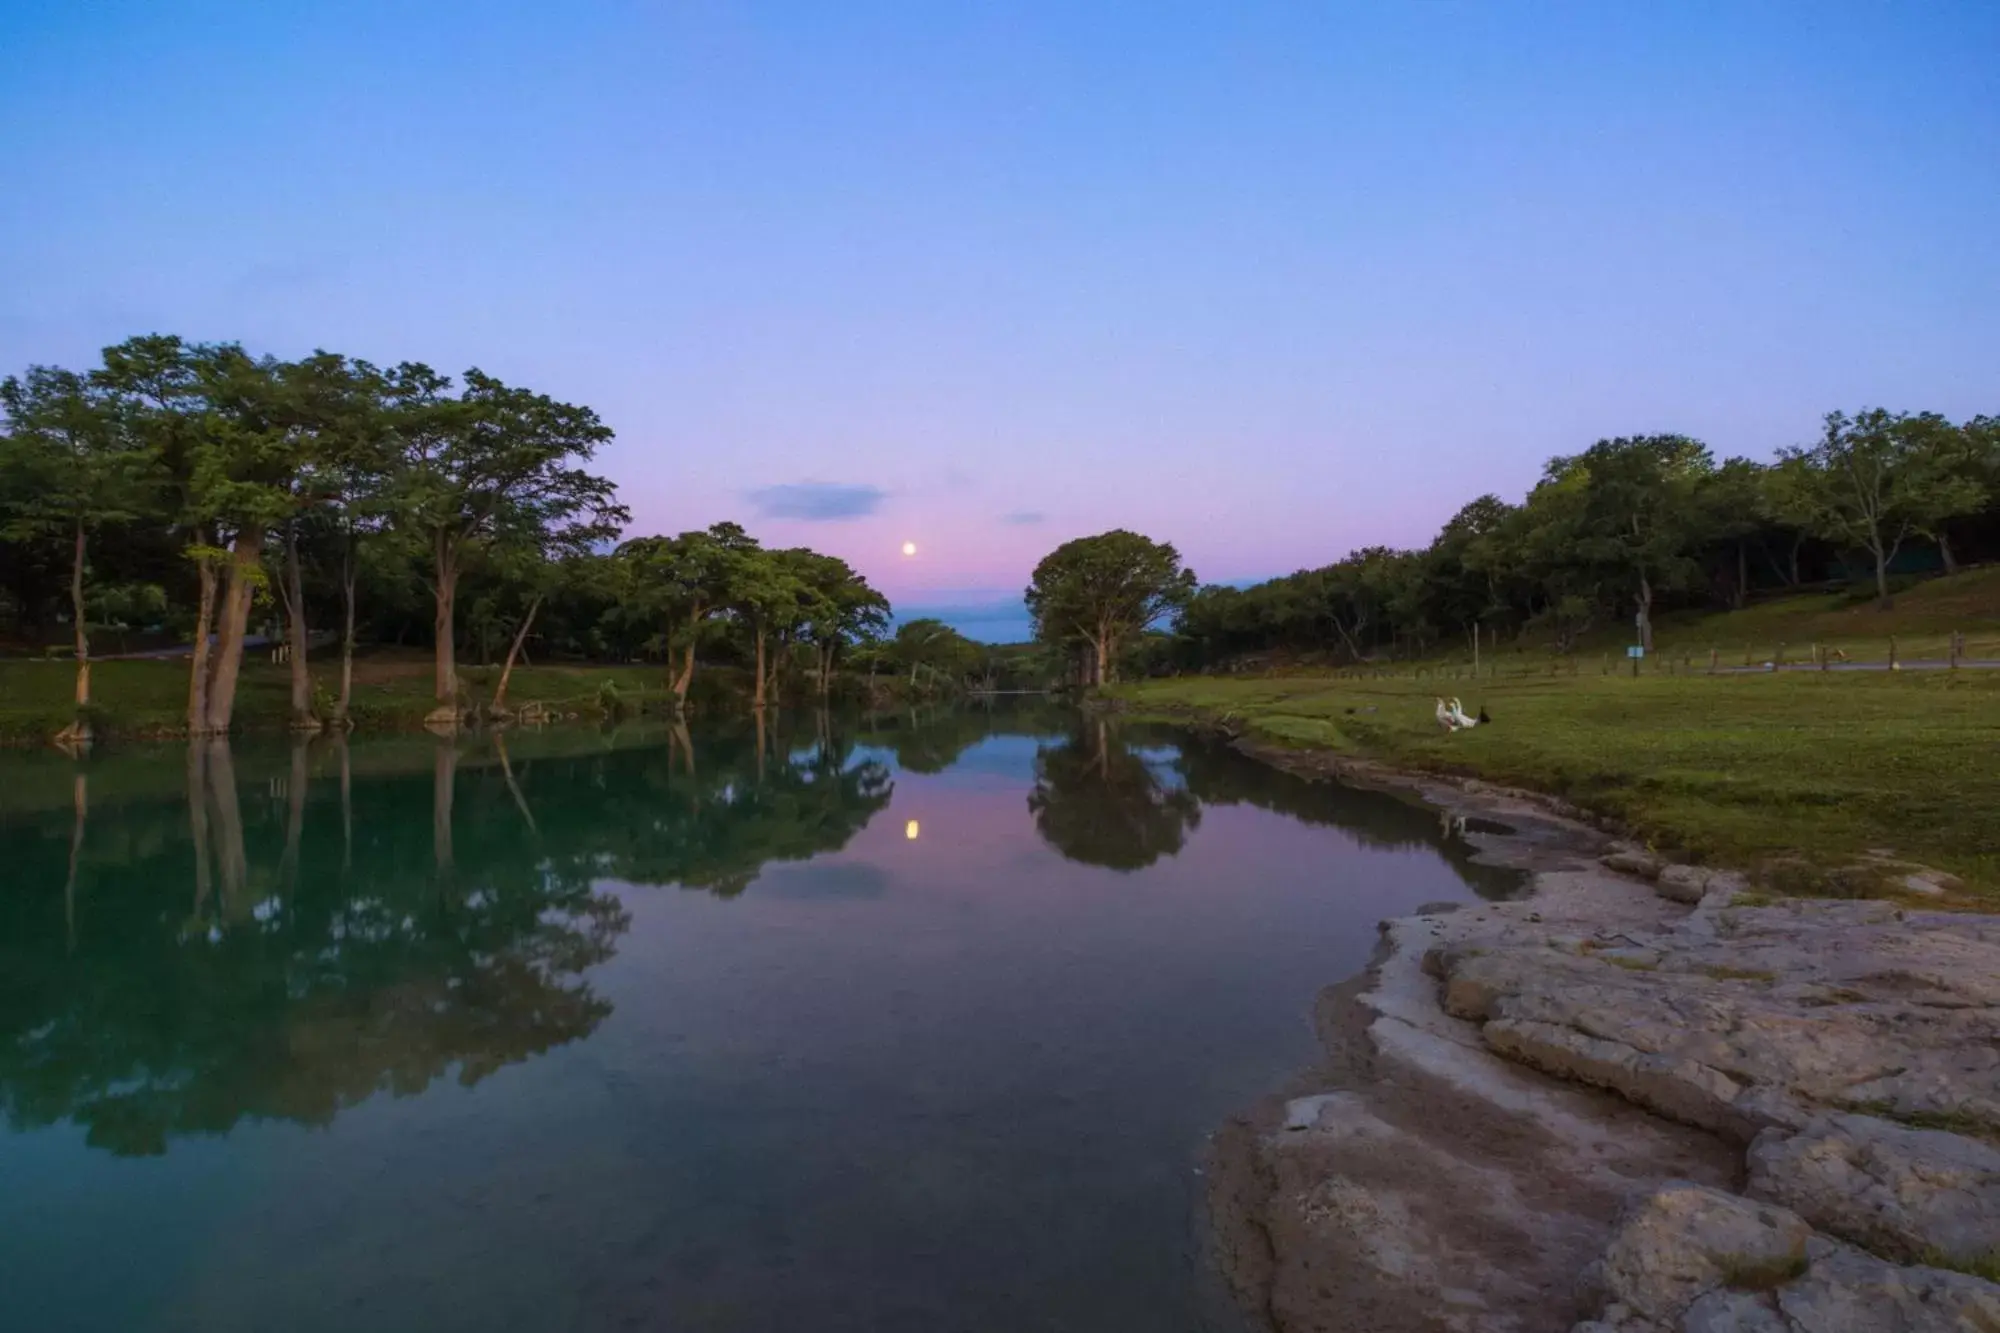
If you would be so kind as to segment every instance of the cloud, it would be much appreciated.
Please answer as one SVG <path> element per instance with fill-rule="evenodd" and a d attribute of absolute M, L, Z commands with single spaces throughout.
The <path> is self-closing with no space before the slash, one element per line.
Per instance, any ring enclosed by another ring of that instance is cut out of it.
<path fill-rule="evenodd" d="M 764 487 L 748 492 L 748 499 L 762 517 L 818 521 L 851 519 L 874 513 L 888 493 L 873 485 L 852 485 L 809 481 Z"/>
<path fill-rule="evenodd" d="M 1001 520 L 1004 524 L 1021 526 L 1038 524 L 1043 522 L 1046 516 L 1042 511 L 1032 510 L 1016 510 L 1002 516 Z"/>

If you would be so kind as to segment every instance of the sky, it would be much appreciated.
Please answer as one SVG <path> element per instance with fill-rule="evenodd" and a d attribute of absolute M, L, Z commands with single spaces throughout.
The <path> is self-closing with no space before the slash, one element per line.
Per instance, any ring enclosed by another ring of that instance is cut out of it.
<path fill-rule="evenodd" d="M 2000 406 L 2000 7 L 1989 3 L 1448 4 L 910 3 L 233 4 L 0 0 L 0 371 L 89 362 L 103 345 L 154 330 L 290 356 L 318 349 L 487 372 L 596 409 L 618 435 L 598 459 L 646 533 L 737 519 L 770 544 L 806 544 L 848 558 L 908 614 L 936 610 L 979 638 L 1023 637 L 1019 594 L 1039 558 L 1062 541 L 1118 526 L 1172 542 L 1204 580 L 1239 582 L 1325 563 L 1365 544 L 1418 545 L 1478 493 L 1519 498 L 1548 458 L 1614 435 L 1676 430 L 1752 458 L 1810 439 L 1827 410 L 1877 405 L 1964 417 Z"/>

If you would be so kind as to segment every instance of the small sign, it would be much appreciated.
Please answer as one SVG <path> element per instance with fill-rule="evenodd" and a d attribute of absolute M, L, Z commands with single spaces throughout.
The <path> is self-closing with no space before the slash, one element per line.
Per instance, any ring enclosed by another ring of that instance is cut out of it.
<path fill-rule="evenodd" d="M 1638 659 L 1645 657 L 1645 648 L 1641 645 L 1633 645 L 1628 647 L 1627 654 L 1629 658 Z"/>

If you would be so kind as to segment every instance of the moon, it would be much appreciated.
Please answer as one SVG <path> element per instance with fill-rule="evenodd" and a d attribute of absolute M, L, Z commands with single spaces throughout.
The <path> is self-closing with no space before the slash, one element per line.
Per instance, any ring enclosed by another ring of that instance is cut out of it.
<path fill-rule="evenodd" d="M 900 550 L 905 557 L 914 556 L 917 552 L 917 545 L 912 541 L 904 541 Z"/>

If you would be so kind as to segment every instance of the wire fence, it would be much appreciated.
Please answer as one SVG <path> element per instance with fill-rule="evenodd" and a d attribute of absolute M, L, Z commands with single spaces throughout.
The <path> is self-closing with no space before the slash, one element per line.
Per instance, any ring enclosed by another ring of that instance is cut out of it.
<path fill-rule="evenodd" d="M 1892 636 L 1882 639 L 1794 643 L 1783 641 L 1697 649 L 1680 645 L 1647 653 L 1576 652 L 1535 659 L 1523 654 L 1502 654 L 1450 662 L 1351 665 L 1318 672 L 1342 679 L 1377 680 L 1443 680 L 1556 678 L 1586 676 L 1734 676 L 1783 672 L 1850 673 L 2000 669 L 2000 630 L 1985 628 L 1977 634 L 1954 631 L 1930 635 Z"/>

